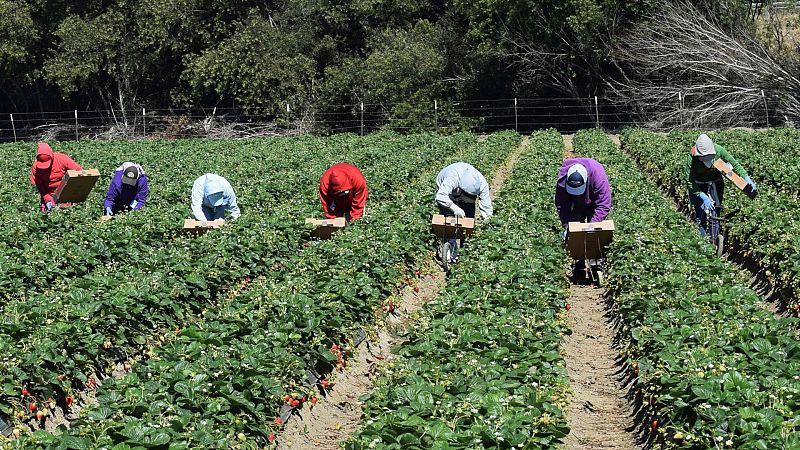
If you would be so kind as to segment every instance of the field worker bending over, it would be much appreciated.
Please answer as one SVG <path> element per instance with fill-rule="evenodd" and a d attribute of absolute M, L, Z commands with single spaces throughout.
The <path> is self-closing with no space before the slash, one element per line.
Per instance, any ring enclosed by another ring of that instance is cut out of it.
<path fill-rule="evenodd" d="M 610 212 L 612 206 L 610 185 L 603 166 L 595 160 L 590 158 L 574 158 L 565 160 L 559 171 L 556 187 L 555 198 L 555 205 L 563 229 L 562 238 L 566 240 L 568 222 L 597 222 L 605 220 Z"/>
<path fill-rule="evenodd" d="M 236 220 L 241 214 L 237 202 L 236 196 L 230 183 L 224 178 L 215 174 L 206 174 L 199 177 L 193 184 L 191 200 L 192 213 L 197 220 L 202 221 L 209 221 L 219 219 L 224 219 L 226 210 L 230 212 L 231 219 Z"/>
<path fill-rule="evenodd" d="M 40 209 L 43 211 L 52 209 L 55 205 L 55 201 L 53 195 L 60 185 L 64 176 L 68 170 L 82 170 L 84 169 L 64 153 L 54 152 L 48 143 L 39 143 L 36 157 L 32 166 L 30 179 L 32 184 L 35 185 L 40 195 Z M 67 204 L 60 204 L 60 206 L 70 206 Z"/>
<path fill-rule="evenodd" d="M 463 162 L 458 162 L 445 167 L 438 175 L 436 179 L 437 190 L 435 201 L 441 214 L 450 217 L 467 217 L 474 218 L 476 214 L 476 200 L 479 200 L 479 207 L 482 219 L 487 221 L 493 214 L 493 207 L 489 193 L 489 186 L 483 175 L 471 165 Z"/>
<path fill-rule="evenodd" d="M 110 216 L 125 211 L 133 211 L 141 209 L 145 204 L 149 192 L 148 183 L 148 179 L 141 165 L 130 162 L 125 162 L 115 170 L 113 177 L 107 192 L 104 204 L 104 209 L 105 215 Z"/>
<path fill-rule="evenodd" d="M 741 164 L 723 147 L 714 143 L 706 134 L 700 134 L 691 150 L 691 154 L 688 159 L 686 168 L 687 172 L 687 183 L 689 198 L 694 210 L 694 218 L 701 236 L 705 236 L 706 216 L 705 210 L 712 210 L 718 207 L 722 206 L 724 190 L 723 174 L 712 166 L 715 160 L 721 159 L 733 168 L 734 172 L 743 178 L 751 187 L 754 193 L 756 189 L 756 184 L 749 176 Z M 712 182 L 716 188 L 718 204 L 714 203 L 713 199 L 707 194 L 708 188 Z"/>
<path fill-rule="evenodd" d="M 320 180 L 319 194 L 326 219 L 332 219 L 338 217 L 344 217 L 348 222 L 357 220 L 363 217 L 366 201 L 368 197 L 368 191 L 365 178 L 362 173 L 356 166 L 346 163 L 337 163 L 324 172 Z"/>

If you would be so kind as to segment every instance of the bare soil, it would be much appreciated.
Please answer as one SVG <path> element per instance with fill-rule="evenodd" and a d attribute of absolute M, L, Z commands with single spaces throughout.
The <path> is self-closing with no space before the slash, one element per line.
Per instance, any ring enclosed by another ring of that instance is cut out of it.
<path fill-rule="evenodd" d="M 574 135 L 570 134 L 564 134 L 562 136 L 564 144 L 564 159 L 568 159 L 576 157 L 573 144 L 573 139 Z"/>
<path fill-rule="evenodd" d="M 569 316 L 572 334 L 566 337 L 563 348 L 571 387 L 573 394 L 567 415 L 571 430 L 565 441 L 567 450 L 606 449 L 637 449 L 634 435 L 627 430 L 633 428 L 632 410 L 624 397 L 624 390 L 616 375 L 619 369 L 615 361 L 618 352 L 612 347 L 613 331 L 605 318 L 605 308 L 601 289 L 590 286 L 572 285 L 569 302 L 571 306 Z"/>
<path fill-rule="evenodd" d="M 424 304 L 436 296 L 446 284 L 446 276 L 431 258 L 423 269 L 415 287 L 408 286 L 400 293 L 398 306 L 394 314 L 387 317 L 385 327 L 377 333 L 377 338 L 366 339 L 356 350 L 355 359 L 345 371 L 336 374 L 336 386 L 313 407 L 306 401 L 298 415 L 287 422 L 278 440 L 278 450 L 313 449 L 334 450 L 340 448 L 340 444 L 356 431 L 361 421 L 362 404 L 358 398 L 369 392 L 377 374 L 377 367 L 393 358 L 392 349 L 403 342 L 402 332 L 416 319 L 417 314 Z M 495 174 L 489 190 L 494 193 L 500 190 L 511 171 L 528 144 L 527 136 Z"/>

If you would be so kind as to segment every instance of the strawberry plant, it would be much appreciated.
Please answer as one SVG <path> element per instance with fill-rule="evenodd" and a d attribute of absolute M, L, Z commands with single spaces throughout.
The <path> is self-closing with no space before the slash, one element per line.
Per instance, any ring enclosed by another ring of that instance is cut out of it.
<path fill-rule="evenodd" d="M 636 406 L 640 432 L 664 448 L 794 448 L 799 446 L 797 399 L 800 392 L 800 346 L 798 342 L 797 319 L 778 318 L 760 306 L 760 299 L 747 285 L 747 279 L 732 265 L 718 258 L 683 215 L 657 193 L 658 187 L 638 170 L 633 162 L 624 156 L 603 133 L 594 130 L 580 132 L 573 141 L 579 152 L 603 162 L 613 187 L 617 230 L 607 258 L 608 271 L 607 296 L 613 302 L 621 354 L 630 370 L 630 399 Z M 644 166 L 646 171 L 657 170 L 649 164 L 664 163 L 658 136 L 647 152 L 654 161 Z M 626 146 L 632 142 L 638 130 L 626 133 Z M 659 181 L 666 183 L 668 178 L 655 175 Z"/>

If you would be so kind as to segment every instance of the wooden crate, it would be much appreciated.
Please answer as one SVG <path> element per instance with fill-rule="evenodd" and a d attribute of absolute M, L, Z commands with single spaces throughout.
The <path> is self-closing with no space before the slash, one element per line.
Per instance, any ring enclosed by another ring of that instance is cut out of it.
<path fill-rule="evenodd" d="M 608 220 L 594 223 L 570 222 L 568 225 L 568 230 L 567 247 L 569 255 L 574 259 L 595 259 L 603 257 L 606 247 L 613 239 L 614 224 L 613 220 Z"/>
<path fill-rule="evenodd" d="M 465 218 L 447 217 L 437 214 L 438 215 L 433 215 L 431 225 L 434 234 L 439 237 L 449 239 L 463 239 L 473 234 L 475 226 L 475 218 Z"/>
<path fill-rule="evenodd" d="M 211 221 L 200 221 L 193 219 L 185 219 L 183 228 L 184 232 L 194 235 L 201 235 L 207 232 L 212 229 L 220 228 L 224 223 L 224 219 L 219 219 Z"/>
<path fill-rule="evenodd" d="M 731 167 L 721 159 L 714 160 L 714 167 L 719 171 L 739 189 L 745 193 L 751 199 L 756 196 L 757 192 L 752 190 L 752 188 L 744 179 L 734 172 L 733 168 Z"/>
<path fill-rule="evenodd" d="M 77 203 L 84 202 L 100 177 L 100 173 L 98 169 L 90 169 L 88 170 L 68 170 L 64 177 L 62 182 L 54 194 L 56 203 Z"/>
<path fill-rule="evenodd" d="M 330 239 L 334 233 L 345 228 L 346 226 L 346 221 L 344 217 L 339 217 L 332 219 L 323 219 L 307 218 L 304 223 L 315 227 L 311 232 L 312 237 L 323 240 L 326 239 Z"/>

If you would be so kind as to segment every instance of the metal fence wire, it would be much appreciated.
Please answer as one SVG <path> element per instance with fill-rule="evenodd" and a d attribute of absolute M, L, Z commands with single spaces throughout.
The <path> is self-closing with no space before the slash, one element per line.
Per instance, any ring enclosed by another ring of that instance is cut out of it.
<path fill-rule="evenodd" d="M 661 130 L 706 128 L 712 126 L 681 112 L 683 105 L 680 93 L 676 93 L 676 105 L 669 109 L 666 120 L 652 121 L 641 119 L 631 107 L 607 98 L 526 98 L 450 101 L 432 100 L 425 104 L 362 103 L 345 105 L 318 105 L 308 108 L 286 104 L 284 112 L 276 114 L 274 108 L 230 108 L 154 109 L 140 108 L 128 110 L 78 110 L 51 112 L 19 112 L 0 114 L 0 142 L 85 139 L 100 140 L 175 139 L 186 138 L 240 138 L 347 132 L 363 134 L 382 129 L 391 129 L 402 132 L 467 130 L 477 132 L 489 132 L 512 129 L 525 133 L 546 128 L 555 128 L 563 132 L 573 132 L 580 129 L 597 127 L 609 131 L 618 131 L 627 126 L 639 126 Z M 741 112 L 731 119 L 731 125 L 758 128 L 793 124 L 778 115 L 779 99 L 764 95 L 763 104 Z"/>

